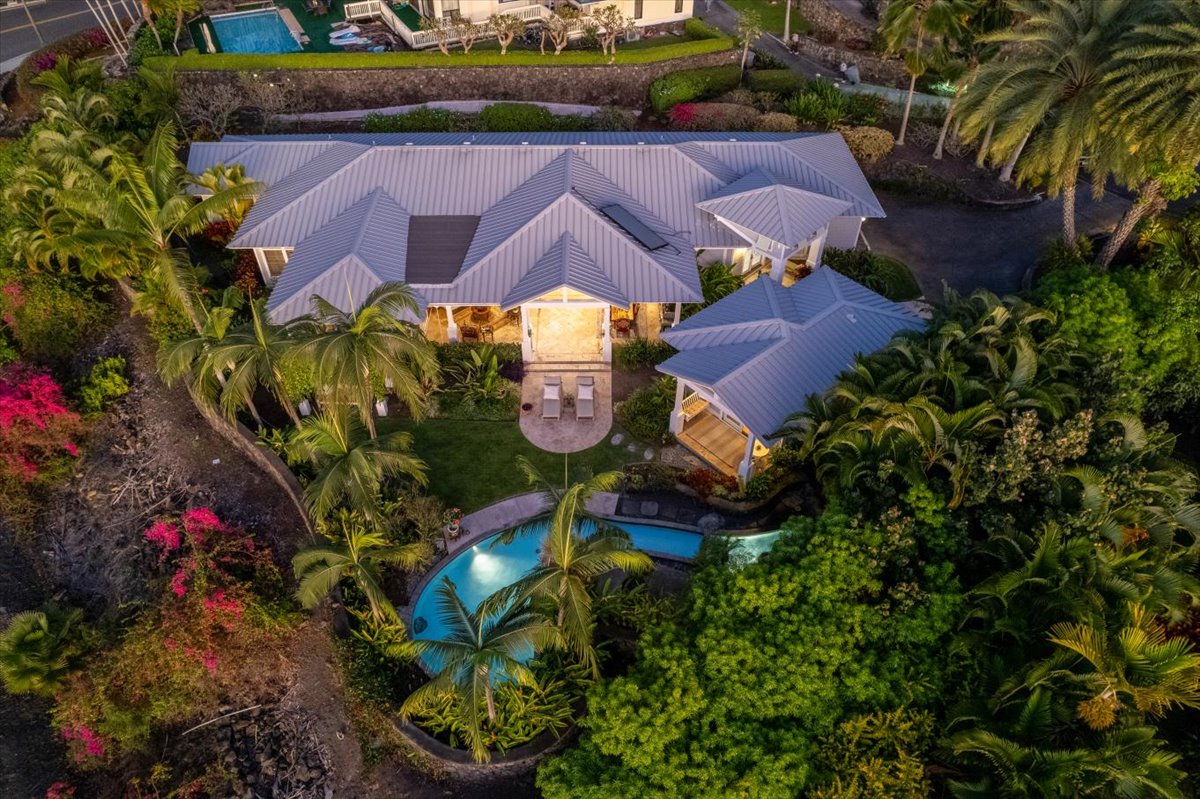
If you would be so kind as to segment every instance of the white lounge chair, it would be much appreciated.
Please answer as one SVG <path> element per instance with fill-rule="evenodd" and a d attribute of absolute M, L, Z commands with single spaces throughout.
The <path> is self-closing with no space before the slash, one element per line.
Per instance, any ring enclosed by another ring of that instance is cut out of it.
<path fill-rule="evenodd" d="M 542 404 L 542 419 L 559 419 L 561 412 L 561 392 L 562 388 L 560 376 L 549 376 L 544 379 L 544 386 Z"/>
<path fill-rule="evenodd" d="M 341 28 L 330 33 L 328 38 L 332 39 L 343 38 L 353 36 L 359 33 L 361 29 L 356 25 L 349 25 L 351 26 Z"/>
<path fill-rule="evenodd" d="M 350 37 L 348 38 L 331 39 L 330 44 L 341 47 L 371 44 L 371 40 L 363 37 Z"/>
<path fill-rule="evenodd" d="M 586 419 L 590 420 L 594 418 L 594 378 L 590 376 L 582 376 L 577 379 L 576 418 L 580 420 Z"/>

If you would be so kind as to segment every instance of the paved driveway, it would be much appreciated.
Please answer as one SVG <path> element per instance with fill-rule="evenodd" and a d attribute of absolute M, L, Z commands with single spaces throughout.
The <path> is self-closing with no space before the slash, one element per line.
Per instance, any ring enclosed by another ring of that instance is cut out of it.
<path fill-rule="evenodd" d="M 19 6 L 5 6 L 0 12 L 0 73 L 16 67 L 24 57 L 41 46 L 36 32 L 40 33 L 47 44 L 76 32 L 97 26 L 97 22 L 84 0 L 46 0 L 39 3 L 30 1 L 29 10 L 37 25 L 37 31 L 31 26 L 24 10 Z"/>
<path fill-rule="evenodd" d="M 1028 208 L 1012 211 L 994 211 L 952 203 L 925 201 L 877 192 L 888 218 L 866 220 L 862 232 L 872 249 L 905 261 L 917 278 L 928 298 L 941 298 L 943 282 L 963 294 L 983 287 L 1002 294 L 1020 290 L 1023 275 L 1044 249 L 1047 242 L 1059 235 L 1061 224 L 1061 200 L 1047 200 Z M 1099 203 L 1091 199 L 1090 187 L 1080 183 L 1077 201 L 1077 230 L 1085 235 L 1113 228 L 1129 201 L 1107 192 Z"/>

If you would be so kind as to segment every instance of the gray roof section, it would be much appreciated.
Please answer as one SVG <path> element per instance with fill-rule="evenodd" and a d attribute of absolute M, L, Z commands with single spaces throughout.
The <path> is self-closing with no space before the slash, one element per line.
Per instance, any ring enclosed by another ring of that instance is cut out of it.
<path fill-rule="evenodd" d="M 882 347 L 899 331 L 920 329 L 923 323 L 914 313 L 828 268 L 822 268 L 787 288 L 769 279 L 759 279 L 662 333 L 662 338 L 680 351 L 659 366 L 659 371 L 711 388 L 721 402 L 760 438 L 767 438 L 780 429 L 789 415 L 803 409 L 807 395 L 824 393 L 858 353 L 870 353 Z"/>
<path fill-rule="evenodd" d="M 819 230 L 835 218 L 844 214 L 852 203 L 848 200 L 829 197 L 799 188 L 786 181 L 777 180 L 762 170 L 753 170 L 741 179 L 721 189 L 711 198 L 699 203 L 698 207 L 720 218 L 757 233 L 792 250 L 811 240 Z"/>
<path fill-rule="evenodd" d="M 407 282 L 411 284 L 450 284 L 458 274 L 466 254 L 479 225 L 480 218 L 476 216 L 437 215 L 433 216 L 410 216 L 408 222 L 406 261 Z"/>

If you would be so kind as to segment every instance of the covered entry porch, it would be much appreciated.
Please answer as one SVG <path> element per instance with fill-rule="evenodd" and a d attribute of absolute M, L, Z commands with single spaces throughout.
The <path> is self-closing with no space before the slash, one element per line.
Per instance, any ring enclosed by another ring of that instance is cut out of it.
<path fill-rule="evenodd" d="M 720 472 L 744 481 L 769 463 L 769 446 L 716 400 L 710 389 L 678 379 L 677 383 L 676 400 L 670 423 L 670 429 L 680 443 Z"/>

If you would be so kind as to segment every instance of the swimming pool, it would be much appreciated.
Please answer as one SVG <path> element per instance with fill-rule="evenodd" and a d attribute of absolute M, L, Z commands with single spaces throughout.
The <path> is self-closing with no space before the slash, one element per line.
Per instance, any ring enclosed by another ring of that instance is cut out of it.
<path fill-rule="evenodd" d="M 210 21 L 220 47 L 225 53 L 260 53 L 264 54 L 297 52 L 303 50 L 278 12 L 272 8 L 258 11 L 241 12 L 210 17 Z"/>
<path fill-rule="evenodd" d="M 473 609 L 484 599 L 500 589 L 516 581 L 537 564 L 541 535 L 520 536 L 507 544 L 497 543 L 497 534 L 480 541 L 456 555 L 428 580 L 414 604 L 411 631 L 413 639 L 439 639 L 446 631 L 438 612 L 435 590 L 447 575 L 454 582 L 459 595 L 467 606 Z M 691 561 L 698 553 L 704 536 L 694 532 L 655 525 L 627 523 L 615 523 L 629 533 L 634 547 L 650 553 Z M 755 560 L 772 546 L 780 534 L 775 532 L 738 537 L 739 547 Z M 429 655 L 425 655 L 426 664 L 436 669 L 438 663 Z"/>

